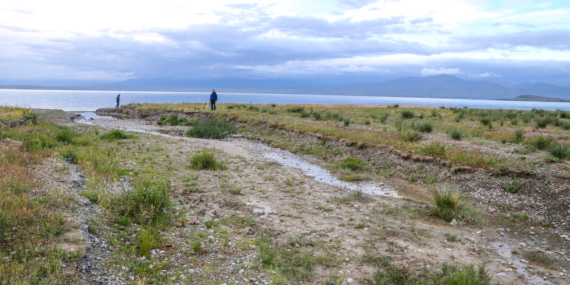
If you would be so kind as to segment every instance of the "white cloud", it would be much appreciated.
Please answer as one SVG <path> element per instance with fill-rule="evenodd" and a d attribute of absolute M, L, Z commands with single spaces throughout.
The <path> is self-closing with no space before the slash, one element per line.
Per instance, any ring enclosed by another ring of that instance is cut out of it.
<path fill-rule="evenodd" d="M 459 68 L 448 68 L 432 69 L 425 68 L 421 71 L 421 75 L 424 76 L 430 76 L 446 74 L 449 75 L 453 75 L 460 74 L 461 72 Z"/>

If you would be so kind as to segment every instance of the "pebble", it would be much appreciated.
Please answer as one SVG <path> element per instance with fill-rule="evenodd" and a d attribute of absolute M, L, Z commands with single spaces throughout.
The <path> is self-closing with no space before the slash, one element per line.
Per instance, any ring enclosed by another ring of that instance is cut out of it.
<path fill-rule="evenodd" d="M 351 284 L 352 283 L 355 281 L 351 278 L 348 278 L 347 281 L 347 283 Z"/>

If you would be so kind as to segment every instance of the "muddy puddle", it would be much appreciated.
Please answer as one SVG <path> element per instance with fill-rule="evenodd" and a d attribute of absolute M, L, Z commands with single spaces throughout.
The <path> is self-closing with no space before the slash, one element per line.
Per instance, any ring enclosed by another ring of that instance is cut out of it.
<path fill-rule="evenodd" d="M 93 112 L 84 112 L 80 113 L 76 113 L 79 114 L 81 116 L 80 120 L 76 121 L 79 123 L 92 125 L 94 123 L 91 121 L 101 119 L 113 120 L 117 120 L 116 118 L 109 116 L 100 116 Z"/>
<path fill-rule="evenodd" d="M 525 281 L 525 284 L 540 285 L 547 285 L 552 283 L 538 276 L 528 272 L 528 261 L 514 257 L 512 253 L 512 246 L 506 243 L 495 242 L 490 244 L 496 251 L 499 255 L 508 261 L 511 268 L 509 269 L 524 277 Z M 501 272 L 496 275 L 505 275 L 509 272 Z"/>
<path fill-rule="evenodd" d="M 333 176 L 329 171 L 317 165 L 309 163 L 298 156 L 290 152 L 269 147 L 265 145 L 260 145 L 264 153 L 263 156 L 267 159 L 277 162 L 281 164 L 299 169 L 306 175 L 312 177 L 317 181 L 331 185 L 356 191 L 360 191 L 365 194 L 395 197 L 399 197 L 398 196 L 396 191 L 385 186 L 370 182 L 360 183 L 355 183 L 342 181 Z"/>

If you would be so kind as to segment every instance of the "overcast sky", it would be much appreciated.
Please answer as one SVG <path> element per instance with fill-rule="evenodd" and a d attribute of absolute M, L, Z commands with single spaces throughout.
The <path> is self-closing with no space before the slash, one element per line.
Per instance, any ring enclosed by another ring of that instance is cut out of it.
<path fill-rule="evenodd" d="M 221 0 L 194 1 L 180 0 L 142 1 L 110 0 L 86 1 L 40 0 L 36 1 L 18 0 L 0 2 L 0 83 L 74 80 L 117 81 L 135 78 L 160 78 L 183 79 L 220 78 L 331 80 L 384 80 L 388 78 L 450 74 L 469 79 L 487 79 L 511 82 L 538 81 L 570 86 L 570 0 L 539 1 L 531 0 L 338 0 L 241 1 Z"/>

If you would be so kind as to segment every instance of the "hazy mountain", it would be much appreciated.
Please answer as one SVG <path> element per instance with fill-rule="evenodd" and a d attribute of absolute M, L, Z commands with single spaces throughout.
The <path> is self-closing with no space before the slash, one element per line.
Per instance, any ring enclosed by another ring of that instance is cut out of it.
<path fill-rule="evenodd" d="M 530 94 L 539 96 L 556 97 L 566 99 L 570 99 L 570 87 L 566 87 L 537 82 L 538 83 L 522 83 L 511 86 L 509 89 L 513 90 L 520 94 Z"/>
<path fill-rule="evenodd" d="M 570 102 L 570 100 L 564 100 L 562 99 L 545 97 L 533 95 L 520 95 L 516 97 L 508 99 L 502 99 L 500 100 L 513 101 L 525 101 L 544 102 Z"/>
<path fill-rule="evenodd" d="M 368 82 L 333 84 L 323 81 L 317 82 L 310 80 L 302 80 L 222 79 L 194 80 L 168 79 L 134 79 L 108 84 L 100 84 L 81 87 L 64 87 L 60 89 L 91 90 L 142 91 L 197 91 L 208 92 L 215 88 L 218 92 L 240 92 L 263 93 L 341 95 L 385 96 L 390 97 L 456 98 L 463 99 L 509 99 L 521 95 L 532 95 L 565 100 L 570 100 L 570 87 L 565 87 L 542 83 L 528 83 L 510 84 L 502 82 L 476 81 L 465 80 L 451 75 L 439 75 L 427 77 L 407 77 L 381 82 Z M 32 86 L 24 86 L 20 89 L 39 89 Z"/>

